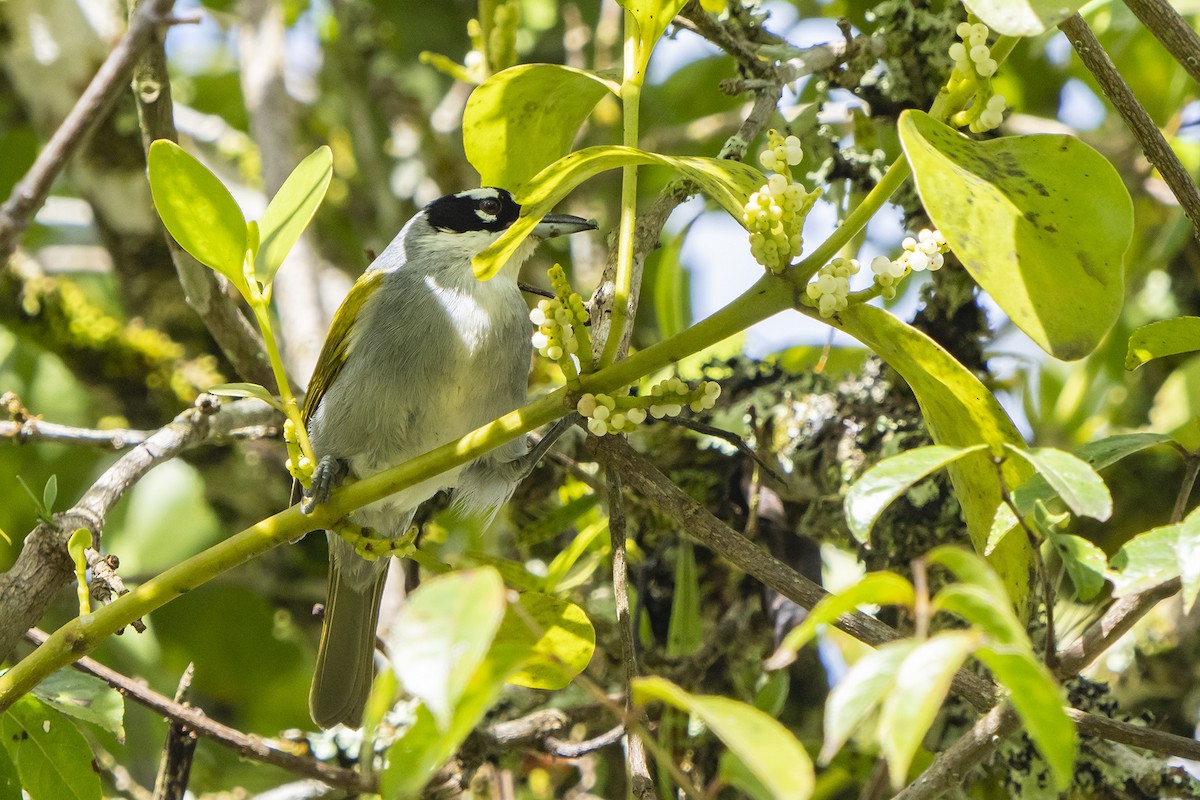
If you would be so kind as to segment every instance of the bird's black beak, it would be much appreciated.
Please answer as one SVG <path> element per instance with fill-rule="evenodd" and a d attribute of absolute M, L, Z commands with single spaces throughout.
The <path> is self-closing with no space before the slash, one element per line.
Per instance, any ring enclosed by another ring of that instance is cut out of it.
<path fill-rule="evenodd" d="M 598 230 L 598 223 L 593 219 L 585 219 L 576 216 L 564 214 L 548 214 L 533 228 L 532 235 L 540 239 L 553 238 L 589 230 Z"/>

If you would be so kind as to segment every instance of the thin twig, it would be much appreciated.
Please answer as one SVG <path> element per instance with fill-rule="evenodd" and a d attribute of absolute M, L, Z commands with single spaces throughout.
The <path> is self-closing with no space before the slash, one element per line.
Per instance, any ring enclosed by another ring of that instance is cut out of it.
<path fill-rule="evenodd" d="M 626 716 L 633 713 L 630 685 L 639 673 L 637 661 L 635 625 L 630 615 L 626 553 L 626 537 L 624 505 L 619 474 L 613 470 L 605 470 L 609 508 L 609 524 L 612 558 L 613 587 L 618 629 L 620 634 Z M 626 770 L 632 795 L 636 798 L 654 798 L 654 789 L 647 763 L 644 744 L 640 736 L 631 731 L 626 738 Z"/>
<path fill-rule="evenodd" d="M 565 758 L 579 758 L 585 755 L 610 746 L 619 742 L 626 733 L 625 727 L 622 723 L 595 737 L 577 742 L 561 740 L 553 737 L 548 737 L 544 744 L 546 751 L 558 757 Z"/>
<path fill-rule="evenodd" d="M 1178 577 L 1139 593 L 1119 598 L 1076 640 L 1058 654 L 1058 663 L 1054 668 L 1059 679 L 1065 679 L 1080 672 L 1128 631 L 1147 613 L 1160 602 L 1179 591 L 1182 584 Z M 1185 455 L 1185 473 L 1176 498 L 1170 520 L 1172 525 L 1182 520 L 1200 468 L 1200 456 L 1189 453 Z"/>
<path fill-rule="evenodd" d="M 829 594 L 823 589 L 728 526 L 679 488 L 620 437 L 606 436 L 596 440 L 595 448 L 605 457 L 609 467 L 620 471 L 623 482 L 675 522 L 682 533 L 717 553 L 739 569 L 801 606 L 810 610 Z M 833 624 L 860 641 L 876 647 L 899 638 L 899 634 L 888 625 L 859 611 L 841 615 Z M 960 670 L 954 678 L 953 689 L 979 710 L 987 710 L 995 703 L 996 688 L 980 676 Z"/>
<path fill-rule="evenodd" d="M 300 776 L 315 778 L 335 787 L 365 793 L 378 792 L 378 787 L 366 781 L 358 773 L 281 749 L 268 740 L 233 729 L 209 718 L 200 709 L 178 703 L 138 682 L 99 663 L 89 657 L 82 657 L 72 664 L 75 669 L 99 678 L 128 698 L 247 758 L 274 765 Z M 49 636 L 44 632 L 33 628 L 24 636 L 36 645 L 41 645 Z"/>
<path fill-rule="evenodd" d="M 1125 0 L 1125 4 L 1163 45 L 1190 76 L 1193 81 L 1200 82 L 1200 37 L 1191 25 L 1165 0 Z"/>
<path fill-rule="evenodd" d="M 668 417 L 662 420 L 699 433 L 723 440 L 734 446 L 741 453 L 751 459 L 774 480 L 780 483 L 784 482 L 782 476 L 777 472 L 748 445 L 743 438 L 734 433 L 700 421 L 683 417 Z"/>
<path fill-rule="evenodd" d="M 163 23 L 173 6 L 175 0 L 144 0 L 131 18 L 129 27 L 82 94 L 24 176 L 13 188 L 11 195 L 0 208 L 0 263 L 4 263 L 13 253 L 21 236 L 33 215 L 44 203 L 54 181 L 101 119 L 119 94 L 124 90 L 135 63 L 152 40 L 152 34 Z"/>
<path fill-rule="evenodd" d="M 212 395 L 203 395 L 194 407 L 183 412 L 136 447 L 122 455 L 83 495 L 71 509 L 55 515 L 53 524 L 40 523 L 25 539 L 22 549 L 13 566 L 0 576 L 0 657 L 10 652 L 24 631 L 36 624 L 57 591 L 75 579 L 74 566 L 66 551 L 66 541 L 76 529 L 85 528 L 91 532 L 94 542 L 98 543 L 106 519 L 113 506 L 151 468 L 195 446 L 225 439 L 232 430 L 276 423 L 278 412 L 258 400 L 243 400 L 221 405 Z"/>
<path fill-rule="evenodd" d="M 192 729 L 175 719 L 169 726 L 154 790 L 154 800 L 182 800 L 187 790 L 198 737 Z M 194 663 L 189 663 L 179 681 L 174 702 L 182 707 L 188 697 L 194 672 Z"/>
<path fill-rule="evenodd" d="M 1200 471 L 1200 454 L 1189 454 L 1185 459 L 1185 473 L 1174 504 L 1170 520 L 1171 525 L 1180 522 L 1183 518 L 1198 475 Z"/>
<path fill-rule="evenodd" d="M 1102 90 L 1129 126 L 1141 145 L 1148 160 L 1159 172 L 1183 208 L 1193 227 L 1193 235 L 1200 240 L 1200 194 L 1189 173 L 1172 150 L 1160 131 L 1120 74 L 1091 29 L 1079 14 L 1075 14 L 1059 25 L 1089 71 L 1096 79 Z"/>
<path fill-rule="evenodd" d="M 169 251 L 188 304 L 200 318 L 241 379 L 269 387 L 274 385 L 274 379 L 260 334 L 239 310 L 230 294 L 225 290 L 226 280 L 191 257 L 164 231 Z M 174 108 L 162 35 L 155 35 L 133 71 L 133 86 L 144 150 L 148 151 L 154 140 L 163 139 L 178 142 L 178 134 L 174 120 Z M 138 15 L 150 0 L 142 0 L 133 13 Z"/>

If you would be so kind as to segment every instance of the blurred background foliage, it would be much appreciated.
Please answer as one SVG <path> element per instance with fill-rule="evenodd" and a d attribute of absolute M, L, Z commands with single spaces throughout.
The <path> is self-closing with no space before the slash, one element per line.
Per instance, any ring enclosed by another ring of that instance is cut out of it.
<path fill-rule="evenodd" d="M 414 211 L 436 196 L 478 184 L 461 148 L 461 113 L 471 87 L 439 70 L 428 52 L 467 66 L 475 3 L 402 0 L 180 0 L 175 13 L 198 21 L 172 27 L 166 46 L 181 141 L 234 187 L 238 200 L 256 213 L 264 203 L 262 167 L 269 156 L 290 165 L 322 143 L 334 149 L 335 177 L 309 237 L 315 258 L 306 279 L 323 299 L 283 326 L 288 343 L 321 336 L 341 293 Z M 85 427 L 159 427 L 212 383 L 237 379 L 184 300 L 148 198 L 134 99 L 124 96 L 56 187 L 12 262 L 0 269 L 0 387 L 45 420 Z M 996 80 L 1014 110 L 1002 133 L 1071 130 L 1117 164 L 1136 203 L 1137 233 L 1127 259 L 1128 303 L 1106 344 L 1080 363 L 1050 361 L 1013 329 L 988 300 L 940 272 L 934 284 L 912 280 L 892 307 L 908 319 L 931 297 L 975 322 L 942 327 L 925 306 L 927 328 L 995 387 L 1033 443 L 1070 448 L 1108 433 L 1149 427 L 1200 445 L 1200 358 L 1160 358 L 1131 375 L 1123 367 L 1128 332 L 1151 320 L 1200 312 L 1200 253 L 1187 221 L 1059 33 L 1022 42 Z M 853 557 L 836 492 L 883 449 L 911 440 L 915 408 L 902 388 L 867 368 L 863 350 L 790 313 L 721 348 L 706 374 L 729 381 L 718 423 L 749 437 L 794 468 L 771 534 L 809 574 L 842 582 Z M 193 701 L 214 717 L 263 736 L 309 725 L 305 703 L 318 627 L 310 608 L 323 597 L 324 543 L 310 536 L 187 595 L 152 615 L 146 635 L 128 633 L 103 645 L 96 657 L 170 695 L 187 662 L 196 663 Z M 814 243 L 898 150 L 893 119 L 905 107 L 925 105 L 950 64 L 930 23 L 962 16 L 961 6 L 936 0 L 767 0 L 739 12 L 774 34 L 772 55 L 841 38 L 835 20 L 886 36 L 883 58 L 856 81 L 818 73 L 787 90 L 774 124 L 804 138 L 807 169 L 826 189 L 805 238 Z M 104 532 L 104 548 L 120 556 L 126 582 L 137 582 L 288 504 L 282 444 L 253 442 L 199 450 L 156 469 L 125 498 Z M 553 464 L 538 472 L 493 531 L 433 509 L 425 539 L 451 564 L 496 563 L 513 583 L 537 578 L 583 603 L 601 635 L 593 674 L 611 675 L 612 613 L 605 520 L 584 475 Z M 0 5 L 0 196 L 7 196 L 119 35 L 127 9 L 117 0 L 1 0 Z M 739 230 L 694 200 L 677 211 L 647 268 L 634 346 L 656 341 L 710 312 L 758 274 Z M 734 61 L 687 30 L 674 29 L 656 54 L 642 106 L 643 146 L 666 153 L 715 155 L 741 121 L 748 99 L 720 91 L 720 81 L 739 77 Z M 749 650 L 713 653 L 705 689 L 757 701 L 815 740 L 821 690 L 796 679 L 791 697 L 763 677 L 759 661 L 772 645 L 770 599 L 698 550 L 703 631 L 744 613 L 767 619 Z M 1084 12 L 1122 73 L 1193 174 L 1200 166 L 1198 89 L 1120 2 L 1098 0 Z M 620 64 L 620 8 L 599 0 L 512 0 L 521 12 L 514 59 L 604 69 Z M 116 456 L 96 448 L 0 442 L 0 526 L 15 542 L 0 542 L 0 568 L 8 565 L 37 517 L 15 478 L 35 489 L 57 475 L 59 507 L 71 504 Z M 680 483 L 738 525 L 746 523 L 748 467 L 718 441 L 659 425 L 638 436 Z M 1115 520 L 1085 532 L 1111 553 L 1130 535 L 1166 521 L 1182 467 L 1173 454 L 1150 450 L 1106 474 L 1117 502 Z M 679 547 L 670 523 L 635 511 L 637 592 L 647 662 L 671 664 L 665 653 Z M 523 796 L 615 795 L 621 762 L 602 758 L 589 775 L 541 763 L 508 764 L 523 776 Z M 202 743 L 192 784 L 194 791 L 265 790 L 287 776 Z M 146 710 L 128 706 L 125 743 L 98 737 L 142 785 L 152 782 L 166 725 Z M 524 277 L 542 285 L 551 260 L 565 263 L 585 296 L 595 285 L 605 257 L 603 236 L 545 246 Z M 598 218 L 602 232 L 614 229 L 619 191 L 615 173 L 591 180 L 562 210 Z M 903 230 L 921 227 L 920 208 L 911 194 L 872 225 L 862 253 L 896 252 Z M 862 458 L 838 449 L 836 427 L 854 414 L 887 445 Z M 620 141 L 619 106 L 607 97 L 581 134 L 579 146 Z M 247 87 L 268 55 L 263 40 L 281 45 L 283 92 L 257 99 Z M 871 767 L 847 754 L 835 764 L 825 797 Z M 671 176 L 645 168 L 641 202 L 651 202 Z M 1195 687 L 1172 690 L 1186 708 L 1178 727 L 1190 733 Z M 65 592 L 44 628 L 73 616 L 73 593 Z M 558 378 L 539 363 L 530 380 L 540 389 Z M 959 348 L 975 340 L 986 359 L 971 363 Z M 518 710 L 538 703 L 527 692 L 509 701 Z M 1200 12 L 1196 0 L 1180 0 L 1179 11 Z M 294 380 L 304 383 L 303 358 L 296 356 Z"/>

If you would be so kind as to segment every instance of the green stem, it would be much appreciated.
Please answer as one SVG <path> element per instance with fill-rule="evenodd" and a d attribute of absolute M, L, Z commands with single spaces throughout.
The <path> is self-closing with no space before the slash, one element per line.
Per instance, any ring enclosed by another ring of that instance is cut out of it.
<path fill-rule="evenodd" d="M 634 246 L 636 224 L 637 166 L 630 165 L 622 168 L 621 215 L 618 236 L 618 249 L 612 312 L 609 330 L 600 362 L 601 367 L 611 364 L 617 355 L 628 319 L 633 274 Z M 643 77 L 639 69 L 640 59 L 637 24 L 631 13 L 626 10 L 625 17 L 626 38 L 624 55 L 625 71 L 621 91 L 623 111 L 623 145 L 637 149 L 639 141 L 640 90 Z"/>
<path fill-rule="evenodd" d="M 798 287 L 802 288 L 820 268 L 830 261 L 858 232 L 864 228 L 889 198 L 907 179 L 911 173 L 907 160 L 902 154 L 888 169 L 882 178 L 863 200 L 846 218 L 826 241 L 786 273 Z"/>
<path fill-rule="evenodd" d="M 495 71 L 491 61 L 491 37 L 495 22 L 495 15 L 497 0 L 479 0 L 478 7 L 480 30 L 480 49 L 483 60 L 485 75 L 489 76 Z"/>
<path fill-rule="evenodd" d="M 307 516 L 296 505 L 268 518 L 169 569 L 88 616 L 70 620 L 51 635 L 44 644 L 0 677 L 0 713 L 50 674 L 94 649 L 112 634 L 177 597 L 228 570 L 315 529 L 328 528 L 354 510 L 449 469 L 468 462 L 503 443 L 565 415 L 570 409 L 564 387 L 428 453 L 334 492 L 329 502 Z M 723 309 L 685 331 L 583 379 L 583 391 L 612 392 L 666 366 L 714 344 L 793 305 L 793 288 L 787 281 L 767 275 Z"/>
<path fill-rule="evenodd" d="M 291 389 L 274 334 L 267 302 L 264 297 L 260 302 L 252 302 L 252 308 L 255 318 L 263 337 L 264 344 L 277 385 L 285 416 L 293 423 L 301 456 L 307 457 L 314 466 L 316 462 L 297 401 Z"/>

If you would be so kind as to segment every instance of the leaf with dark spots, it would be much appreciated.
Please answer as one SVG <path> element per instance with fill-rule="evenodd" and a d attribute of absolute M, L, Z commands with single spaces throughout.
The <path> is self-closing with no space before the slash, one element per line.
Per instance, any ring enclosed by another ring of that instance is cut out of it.
<path fill-rule="evenodd" d="M 905 111 L 899 123 L 900 138 L 925 209 L 969 272 L 1021 329 L 1052 356 L 1067 360 L 1081 358 L 1094 350 L 1118 317 L 1124 296 L 1124 255 L 1133 235 L 1133 207 L 1119 174 L 1104 157 L 1074 137 L 1058 135 L 1012 136 L 979 143 L 961 135 L 921 111 Z"/>

